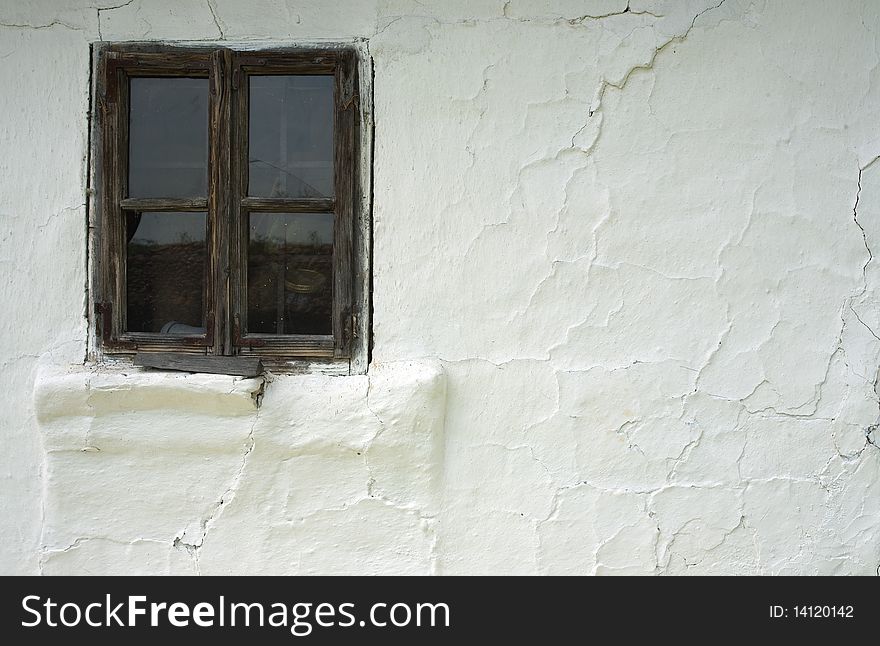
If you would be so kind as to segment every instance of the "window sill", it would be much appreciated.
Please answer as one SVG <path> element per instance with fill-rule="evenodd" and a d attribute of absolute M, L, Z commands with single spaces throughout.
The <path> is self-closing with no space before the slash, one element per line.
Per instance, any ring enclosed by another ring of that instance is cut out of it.
<path fill-rule="evenodd" d="M 109 370 L 133 373 L 145 368 L 171 373 L 180 372 L 205 374 L 209 373 L 230 376 L 245 376 L 238 370 L 226 371 L 221 368 L 222 362 L 227 357 L 214 357 L 202 354 L 185 354 L 170 352 L 140 352 L 129 351 L 121 352 L 105 350 L 97 354 L 98 358 L 90 362 L 87 367 L 100 371 Z M 229 358 L 234 360 L 243 359 L 261 363 L 260 373 L 275 375 L 306 375 L 310 374 L 336 376 L 352 376 L 365 373 L 366 367 L 363 363 L 348 359 L 313 358 L 286 358 L 253 354 Z M 183 356 L 185 361 L 194 365 L 168 368 L 137 361 L 137 356 Z M 209 362 L 215 359 L 219 360 L 217 369 L 198 369 L 194 362 L 203 361 Z"/>
<path fill-rule="evenodd" d="M 197 448 L 228 450 L 238 446 L 250 430 L 250 424 L 257 414 L 276 419 L 279 429 L 315 422 L 326 417 L 326 441 L 334 444 L 352 435 L 352 446 L 358 444 L 367 424 L 347 424 L 358 417 L 375 423 L 374 408 L 380 404 L 367 402 L 387 397 L 391 408 L 408 408 L 405 402 L 415 391 L 431 403 L 428 408 L 441 418 L 446 393 L 442 368 L 433 362 L 399 362 L 377 365 L 364 375 L 310 370 L 315 365 L 302 362 L 299 373 L 267 373 L 251 378 L 228 375 L 156 370 L 133 365 L 129 359 L 70 366 L 43 365 L 37 373 L 33 389 L 36 417 L 50 451 L 86 451 L 97 442 L 94 429 L 101 427 L 101 447 L 161 449 Z M 149 422 L 151 418 L 159 421 L 161 428 Z M 292 436 L 282 443 L 299 442 Z"/>
<path fill-rule="evenodd" d="M 261 376 L 264 370 L 262 363 L 258 357 L 194 355 L 182 353 L 162 352 L 138 352 L 135 356 L 133 362 L 136 366 L 155 369 L 194 373 L 205 373 L 254 378 Z"/>
<path fill-rule="evenodd" d="M 433 361 L 404 361 L 372 365 L 368 375 L 337 377 L 317 374 L 276 376 L 248 379 L 229 376 L 148 371 L 128 366 L 41 366 L 35 380 L 35 409 L 45 451 L 43 504 L 42 565 L 44 574 L 131 572 L 181 574 L 324 574 L 381 573 L 422 574 L 430 572 L 442 476 L 446 383 L 441 363 Z M 307 541 L 312 548 L 298 554 L 296 549 Z"/>
<path fill-rule="evenodd" d="M 38 373 L 34 388 L 36 413 L 40 422 L 80 415 L 93 415 L 105 412 L 134 412 L 160 409 L 180 412 L 213 414 L 219 416 L 235 416 L 251 414 L 256 410 L 266 377 L 246 378 L 228 375 L 165 371 L 137 367 L 129 362 L 121 361 L 72 367 L 64 371 L 45 367 Z"/>

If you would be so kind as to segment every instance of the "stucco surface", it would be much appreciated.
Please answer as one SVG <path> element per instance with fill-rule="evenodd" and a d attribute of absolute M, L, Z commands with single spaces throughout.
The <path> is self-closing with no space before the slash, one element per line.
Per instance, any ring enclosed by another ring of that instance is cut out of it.
<path fill-rule="evenodd" d="M 873 574 L 880 568 L 880 400 L 876 391 L 880 354 L 880 277 L 873 250 L 880 249 L 880 52 L 880 3 L 761 0 L 487 0 L 420 2 L 413 0 L 151 0 L 0 0 L 0 262 L 3 268 L 0 361 L 2 510 L 0 568 L 4 573 L 147 572 L 702 574 L 707 573 Z M 365 377 L 276 376 L 264 381 L 120 371 L 86 364 L 89 43 L 102 39 L 284 44 L 360 40 L 374 63 L 374 363 Z"/>

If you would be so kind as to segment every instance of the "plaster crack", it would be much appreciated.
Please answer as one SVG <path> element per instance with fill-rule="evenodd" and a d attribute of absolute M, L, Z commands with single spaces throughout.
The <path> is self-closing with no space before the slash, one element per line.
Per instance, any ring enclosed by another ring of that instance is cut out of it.
<path fill-rule="evenodd" d="M 75 31 L 83 31 L 83 28 L 74 26 L 63 21 L 58 20 L 54 20 L 45 24 L 35 25 L 23 23 L 6 23 L 0 22 L 0 27 L 16 28 L 21 29 L 29 29 L 36 30 L 49 29 L 56 26 L 60 26 Z"/>
<path fill-rule="evenodd" d="M 383 26 L 376 31 L 372 36 L 377 37 L 381 35 L 394 24 L 404 19 L 406 16 L 396 16 L 390 20 Z"/>
<path fill-rule="evenodd" d="M 206 3 L 211 14 L 214 23 L 218 31 L 220 36 L 219 40 L 225 40 L 225 30 L 222 23 L 219 18 L 217 12 L 216 8 L 214 5 L 214 0 L 206 0 Z"/>
<path fill-rule="evenodd" d="M 677 476 L 677 470 L 679 466 L 688 460 L 692 452 L 698 447 L 704 436 L 704 429 L 700 426 L 697 436 L 686 444 L 681 451 L 678 456 L 673 459 L 667 478 L 667 482 L 674 480 Z"/>
<path fill-rule="evenodd" d="M 86 203 L 81 204 L 73 206 L 66 207 L 48 216 L 46 220 L 41 224 L 39 224 L 37 228 L 41 231 L 48 227 L 51 222 L 59 216 L 70 211 L 74 211 L 79 209 L 86 208 Z"/>
<path fill-rule="evenodd" d="M 209 512 L 201 522 L 197 538 L 193 542 L 183 540 L 184 533 L 180 536 L 175 537 L 172 545 L 176 548 L 184 548 L 193 559 L 196 571 L 200 573 L 199 552 L 204 543 L 211 528 L 216 521 L 221 516 L 228 505 L 234 498 L 239 488 L 250 457 L 255 447 L 255 429 L 260 417 L 260 409 L 258 408 L 255 417 L 245 441 L 245 447 L 239 467 L 228 486 L 220 496 Z M 258 406 L 262 398 L 266 381 L 254 396 Z"/>
<path fill-rule="evenodd" d="M 597 490 L 601 489 L 584 480 L 572 483 L 563 485 L 556 488 L 551 501 L 550 510 L 545 518 L 535 520 L 535 526 L 536 530 L 540 531 L 543 525 L 558 520 L 560 508 L 560 497 L 564 492 L 581 487 L 588 487 Z"/>
<path fill-rule="evenodd" d="M 605 93 L 610 86 L 622 91 L 625 87 L 631 76 L 638 70 L 651 70 L 659 54 L 672 44 L 683 42 L 694 28 L 697 20 L 706 13 L 716 10 L 722 6 L 727 0 L 720 0 L 719 4 L 706 8 L 695 15 L 690 24 L 683 34 L 674 36 L 657 48 L 646 63 L 632 67 L 627 72 L 622 81 L 618 84 L 603 80 L 598 91 L 596 100 L 594 102 L 595 107 L 590 108 L 588 115 L 590 118 L 600 109 Z"/>
<path fill-rule="evenodd" d="M 875 332 L 860 316 L 850 303 L 849 308 L 850 310 L 858 321 L 876 340 L 880 341 L 880 337 Z"/>
<path fill-rule="evenodd" d="M 128 0 L 128 1 L 120 4 L 107 7 L 95 7 L 99 11 L 110 11 L 118 9 L 123 8 L 132 4 L 135 0 Z"/>
<path fill-rule="evenodd" d="M 511 16 L 510 9 L 511 0 L 507 0 L 502 9 L 502 18 L 508 20 L 524 23 L 544 23 L 548 22 L 555 23 L 566 23 L 572 26 L 577 26 L 587 22 L 593 22 L 605 19 L 628 15 L 635 16 L 641 16 L 645 15 L 660 19 L 665 16 L 647 10 L 637 11 L 632 10 L 628 1 L 625 8 L 619 11 L 612 11 L 602 14 L 586 14 L 573 18 L 569 18 L 559 15 L 551 17 L 547 16 L 540 16 L 533 18 Z"/>
<path fill-rule="evenodd" d="M 199 551 L 200 546 L 185 542 L 180 537 L 176 537 L 173 542 L 173 547 L 176 549 L 184 549 L 188 554 L 192 560 L 195 571 L 198 576 L 201 576 L 200 562 L 199 557 Z"/>
<path fill-rule="evenodd" d="M 595 21 L 628 14 L 636 16 L 645 15 L 651 16 L 655 18 L 663 18 L 664 16 L 646 10 L 640 11 L 632 11 L 628 1 L 626 6 L 622 11 L 610 12 L 605 14 L 593 15 L 587 14 L 577 18 L 569 19 L 566 22 L 571 25 L 580 25 L 587 21 Z"/>
<path fill-rule="evenodd" d="M 51 549 L 43 548 L 39 556 L 39 562 L 38 564 L 40 573 L 42 576 L 46 558 L 58 554 L 66 553 L 79 547 L 84 542 L 91 540 L 87 537 L 78 537 L 73 542 L 62 548 L 58 549 Z"/>
<path fill-rule="evenodd" d="M 101 28 L 101 16 L 102 12 L 106 12 L 115 10 L 123 8 L 128 6 L 132 4 L 135 0 L 129 0 L 121 4 L 108 7 L 100 8 L 96 7 L 97 19 L 97 26 L 98 40 L 103 41 L 102 33 Z"/>
<path fill-rule="evenodd" d="M 861 232 L 865 248 L 868 254 L 868 258 L 863 267 L 863 278 L 865 282 L 865 288 L 862 293 L 867 290 L 867 267 L 873 259 L 873 254 L 868 242 L 867 234 L 864 228 L 858 219 L 858 209 L 862 187 L 861 183 L 863 171 L 874 162 L 873 161 L 864 167 L 859 168 L 857 183 L 857 190 L 853 208 L 853 221 Z"/>
<path fill-rule="evenodd" d="M 585 122 L 572 136 L 570 142 L 569 148 L 576 148 L 575 140 L 579 137 L 588 126 L 590 122 Z M 586 153 L 591 152 L 596 140 L 598 140 L 598 135 L 592 144 L 587 148 L 582 150 Z M 557 225 L 558 228 L 558 222 Z"/>
<path fill-rule="evenodd" d="M 868 257 L 862 269 L 863 285 L 860 294 L 849 299 L 848 307 L 858 321 L 876 340 L 880 341 L 880 336 L 861 317 L 853 305 L 854 300 L 866 294 L 868 290 L 868 281 L 867 270 L 874 257 L 873 252 L 868 241 L 867 233 L 863 226 L 858 219 L 858 209 L 860 202 L 862 187 L 862 173 L 875 163 L 880 157 L 879 155 L 863 166 L 859 167 L 857 182 L 857 189 L 852 211 L 854 224 L 859 228 Z M 859 458 L 870 445 L 880 451 L 880 447 L 873 438 L 874 433 L 880 424 L 872 424 L 865 429 L 865 445 L 855 454 L 854 458 Z M 874 381 L 874 391 L 878 398 L 880 404 L 880 393 L 877 388 L 880 384 L 880 376 Z"/>
<path fill-rule="evenodd" d="M 604 567 L 612 571 L 618 567 L 608 565 L 603 562 L 602 552 L 610 545 L 617 541 L 623 533 L 630 530 L 639 528 L 639 522 L 633 522 L 619 527 L 614 533 L 600 541 L 593 550 L 593 561 L 594 563 L 591 575 L 596 576 L 600 568 Z M 661 567 L 657 556 L 657 548 L 661 532 L 659 527 L 656 523 L 652 523 L 655 528 L 653 535 L 653 543 L 654 565 L 651 570 L 655 572 Z M 632 565 L 636 565 L 635 561 Z"/>
<path fill-rule="evenodd" d="M 880 445 L 878 445 L 873 437 L 874 433 L 880 425 L 875 424 L 868 427 L 866 431 L 866 449 L 869 444 L 880 451 Z"/>
<path fill-rule="evenodd" d="M 201 547 L 213 522 L 222 515 L 224 508 L 234 497 L 241 482 L 249 458 L 255 447 L 255 439 L 254 435 L 255 427 L 259 418 L 258 412 L 251 427 L 246 441 L 245 450 L 242 457 L 240 466 L 233 478 L 233 480 L 218 500 L 212 511 L 203 523 L 203 532 L 198 546 Z"/>
<path fill-rule="evenodd" d="M 93 535 L 89 536 L 80 536 L 76 538 L 70 543 L 63 547 L 50 548 L 44 545 L 40 550 L 38 564 L 38 569 L 41 576 L 44 575 L 44 570 L 47 560 L 53 557 L 71 552 L 78 549 L 88 543 L 95 541 L 104 542 L 126 547 L 147 543 L 159 545 L 167 545 L 166 542 L 157 538 L 149 538 L 139 537 L 128 540 L 121 540 L 110 536 L 100 535 Z M 97 574 L 86 570 L 82 571 L 86 574 Z"/>

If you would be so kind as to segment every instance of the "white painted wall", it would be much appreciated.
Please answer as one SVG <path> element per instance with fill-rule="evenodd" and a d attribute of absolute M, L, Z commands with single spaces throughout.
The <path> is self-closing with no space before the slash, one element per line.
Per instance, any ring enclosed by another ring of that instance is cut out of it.
<path fill-rule="evenodd" d="M 880 563 L 880 451 L 877 447 L 880 273 L 870 250 L 880 248 L 880 3 L 871 1 L 633 0 L 615 0 L 249 0 L 0 0 L 0 214 L 2 410 L 0 570 L 5 573 L 143 572 L 658 573 L 875 573 Z M 375 362 L 366 377 L 278 377 L 268 384 L 230 378 L 124 372 L 82 365 L 86 344 L 86 215 L 89 43 L 98 40 L 168 39 L 276 42 L 366 39 L 375 64 Z"/>

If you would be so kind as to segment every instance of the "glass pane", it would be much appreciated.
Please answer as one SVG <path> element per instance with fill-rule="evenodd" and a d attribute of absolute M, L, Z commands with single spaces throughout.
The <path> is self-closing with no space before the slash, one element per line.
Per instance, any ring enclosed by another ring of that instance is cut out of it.
<path fill-rule="evenodd" d="M 247 330 L 251 333 L 286 334 L 331 334 L 333 235 L 334 216 L 330 213 L 250 213 L 248 264 L 248 309 Z"/>
<path fill-rule="evenodd" d="M 279 76 L 250 76 L 249 135 L 249 195 L 261 197 L 331 197 L 334 193 L 334 173 L 333 164 L 334 78 L 330 76 Z"/>
<path fill-rule="evenodd" d="M 127 217 L 127 303 L 128 331 L 161 333 L 177 335 L 196 335 L 205 333 L 204 306 L 206 251 L 206 214 L 188 212 L 136 213 L 128 212 Z"/>
<path fill-rule="evenodd" d="M 174 198 L 206 196 L 208 148 L 208 80 L 189 78 L 131 78 L 130 84 L 129 177 L 129 197 L 137 198 L 156 197 Z"/>

